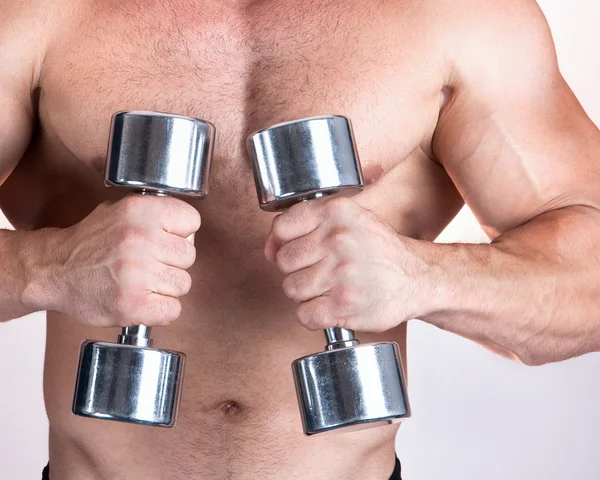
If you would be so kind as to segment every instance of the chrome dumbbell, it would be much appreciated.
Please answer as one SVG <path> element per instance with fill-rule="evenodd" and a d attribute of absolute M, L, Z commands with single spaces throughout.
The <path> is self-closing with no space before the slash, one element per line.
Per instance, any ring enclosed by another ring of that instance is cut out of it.
<path fill-rule="evenodd" d="M 345 427 L 357 429 L 395 423 L 411 416 L 398 344 L 391 342 L 361 345 L 351 330 L 339 328 L 329 328 L 324 331 L 327 343 L 325 351 L 293 361 L 292 367 L 304 431 L 308 435 L 331 431 Z M 333 195 L 352 196 L 363 189 L 362 173 L 350 123 L 347 118 L 340 116 L 320 116 L 276 125 L 250 135 L 247 144 L 255 178 L 260 207 L 265 211 L 274 212 L 289 207 L 296 203 Z"/>
<path fill-rule="evenodd" d="M 76 415 L 154 426 L 171 427 L 175 424 L 179 402 L 185 361 L 184 353 L 152 348 L 151 327 L 140 325 L 123 329 L 117 343 L 85 341 L 81 346 L 72 410 Z M 171 194 L 199 198 L 206 196 L 214 143 L 215 130 L 213 124 L 193 118 L 150 112 L 123 112 L 113 115 L 105 175 L 105 186 L 125 188 L 138 194 L 164 196 Z"/>

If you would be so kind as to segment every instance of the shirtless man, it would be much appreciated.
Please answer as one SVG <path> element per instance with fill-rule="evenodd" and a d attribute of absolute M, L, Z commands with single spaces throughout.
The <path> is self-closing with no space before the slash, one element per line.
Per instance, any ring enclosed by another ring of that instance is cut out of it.
<path fill-rule="evenodd" d="M 394 426 L 332 436 L 302 436 L 289 362 L 323 347 L 322 333 L 310 330 L 337 325 L 362 331 L 362 341 L 395 341 L 405 348 L 407 319 L 419 318 L 531 365 L 557 361 L 600 348 L 600 258 L 594 246 L 600 235 L 600 135 L 560 76 L 548 27 L 534 0 L 396 0 L 392 1 L 270 0 L 0 0 L 0 206 L 17 230 L 0 232 L 0 313 L 3 321 L 48 309 L 44 394 L 50 425 L 50 476 L 53 480 L 88 479 L 388 479 L 394 468 Z M 171 430 L 84 419 L 70 413 L 79 344 L 85 338 L 113 340 L 118 327 L 142 322 L 158 328 L 154 336 L 159 346 L 188 352 L 188 364 L 179 424 Z M 298 205 L 276 218 L 259 210 L 244 142 L 248 133 L 276 123 L 319 114 L 345 114 L 352 120 L 368 188 L 354 199 L 334 199 Z M 127 197 L 102 185 L 109 120 L 113 112 L 133 109 L 183 114 L 212 121 L 218 130 L 209 199 L 190 204 L 174 199 Z M 492 245 L 435 245 L 431 243 L 466 201 L 493 240 Z M 199 228 L 194 251 L 184 238 Z"/>

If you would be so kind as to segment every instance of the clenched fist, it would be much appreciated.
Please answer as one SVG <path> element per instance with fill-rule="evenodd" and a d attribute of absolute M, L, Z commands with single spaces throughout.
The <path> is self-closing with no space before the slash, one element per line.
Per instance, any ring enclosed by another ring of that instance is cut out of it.
<path fill-rule="evenodd" d="M 71 315 L 85 324 L 101 327 L 138 325 L 159 326 L 175 320 L 181 313 L 180 298 L 191 289 L 191 277 L 186 270 L 194 263 L 196 254 L 194 246 L 186 238 L 200 228 L 200 216 L 196 209 L 179 199 L 162 197 L 131 195 L 118 202 L 101 204 L 86 218 L 72 227 L 57 231 L 60 239 L 54 262 L 48 267 L 55 290 L 53 309 Z"/>
<path fill-rule="evenodd" d="M 339 327 L 368 332 L 383 332 L 424 312 L 424 306 L 431 291 L 423 280 L 429 273 L 429 268 L 412 251 L 420 246 L 418 241 L 402 237 L 370 211 L 348 198 L 330 198 L 297 204 L 275 218 L 265 248 L 265 254 L 268 260 L 275 262 L 284 275 L 283 289 L 286 296 L 298 303 L 297 316 L 302 325 L 312 330 L 334 327 Z"/>

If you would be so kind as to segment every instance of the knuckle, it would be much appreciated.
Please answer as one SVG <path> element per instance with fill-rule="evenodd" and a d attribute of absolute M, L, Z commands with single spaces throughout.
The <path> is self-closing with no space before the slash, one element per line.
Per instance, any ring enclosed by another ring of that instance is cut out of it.
<path fill-rule="evenodd" d="M 276 239 L 284 238 L 285 232 L 287 228 L 286 225 L 287 221 L 283 213 L 274 218 L 272 226 L 272 232 Z"/>
<path fill-rule="evenodd" d="M 300 304 L 296 309 L 296 314 L 299 321 L 304 327 L 310 330 L 318 330 L 335 326 L 335 322 L 329 313 L 328 309 L 324 303 L 327 300 L 322 297 L 320 302 L 313 301 Z"/>
<path fill-rule="evenodd" d="M 155 306 L 155 311 L 152 316 L 154 324 L 158 326 L 166 326 L 175 321 L 180 316 L 182 308 L 181 306 L 181 302 L 177 299 L 169 297 L 164 297 L 157 302 Z"/>
<path fill-rule="evenodd" d="M 128 195 L 119 202 L 119 207 L 120 213 L 127 217 L 133 216 L 138 214 L 142 204 L 143 199 L 141 195 Z"/>
<path fill-rule="evenodd" d="M 276 252 L 275 257 L 276 264 L 281 271 L 285 273 L 289 270 L 291 263 L 289 248 L 286 248 L 286 246 L 283 246 Z"/>
<path fill-rule="evenodd" d="M 339 280 L 343 281 L 347 281 L 353 278 L 357 275 L 357 268 L 353 263 L 349 262 L 343 262 L 338 265 L 335 270 L 335 277 Z"/>
<path fill-rule="evenodd" d="M 283 286 L 284 292 L 288 297 L 297 301 L 307 301 L 309 298 L 318 296 L 320 291 L 320 280 L 316 275 L 303 272 L 291 275 L 285 278 L 283 282 Z"/>
<path fill-rule="evenodd" d="M 117 259 L 114 264 L 111 270 L 113 287 L 118 295 L 123 295 L 125 300 L 131 300 L 131 295 L 133 295 L 138 291 L 143 290 L 149 281 L 148 271 L 145 267 L 143 263 L 137 261 L 126 259 Z"/>
<path fill-rule="evenodd" d="M 132 271 L 135 267 L 133 262 L 126 258 L 118 258 L 114 263 L 113 268 L 113 272 L 114 276 L 118 281 L 122 282 L 128 279 Z"/>
<path fill-rule="evenodd" d="M 195 262 L 197 254 L 197 251 L 194 245 L 190 242 L 186 240 L 184 240 L 184 246 L 185 250 L 182 255 L 185 264 L 192 266 Z"/>
<path fill-rule="evenodd" d="M 181 314 L 182 310 L 182 306 L 181 302 L 177 299 L 169 299 L 165 306 L 164 318 L 168 323 L 175 321 Z"/>
<path fill-rule="evenodd" d="M 338 251 L 342 251 L 346 250 L 351 246 L 352 242 L 352 237 L 350 231 L 344 228 L 342 229 L 336 229 L 331 232 L 328 237 L 327 242 L 331 248 Z"/>
<path fill-rule="evenodd" d="M 354 205 L 354 203 L 349 199 L 345 197 L 335 197 L 326 201 L 324 208 L 326 215 L 338 217 L 350 212 Z"/>
<path fill-rule="evenodd" d="M 118 246 L 122 249 L 132 248 L 137 250 L 144 243 L 148 241 L 148 234 L 142 229 L 138 228 L 128 225 L 123 228 L 120 233 L 118 241 Z"/>
<path fill-rule="evenodd" d="M 296 309 L 296 314 L 299 321 L 304 327 L 310 330 L 315 330 L 319 329 L 319 324 L 318 320 L 319 316 L 315 307 L 315 306 L 304 303 L 299 305 Z"/>
<path fill-rule="evenodd" d="M 299 292 L 299 288 L 297 280 L 293 276 L 289 276 L 284 279 L 282 285 L 283 290 L 285 295 L 289 298 L 293 299 L 297 297 Z"/>
<path fill-rule="evenodd" d="M 355 296 L 349 288 L 345 287 L 341 287 L 336 290 L 334 296 L 334 300 L 336 305 L 340 311 L 345 312 L 352 309 L 355 303 Z"/>
<path fill-rule="evenodd" d="M 199 229 L 201 225 L 201 216 L 199 212 L 194 207 L 190 206 L 189 207 L 189 217 L 188 221 L 190 230 L 196 232 L 194 231 L 200 230 Z"/>
<path fill-rule="evenodd" d="M 201 215 L 197 209 L 183 200 L 177 198 L 169 197 L 168 202 L 164 202 L 161 212 L 165 217 L 175 217 L 184 229 L 195 233 L 201 226 Z"/>
<path fill-rule="evenodd" d="M 182 271 L 180 277 L 180 291 L 182 295 L 185 295 L 190 292 L 192 285 L 192 279 L 191 275 L 187 272 L 186 271 Z"/>

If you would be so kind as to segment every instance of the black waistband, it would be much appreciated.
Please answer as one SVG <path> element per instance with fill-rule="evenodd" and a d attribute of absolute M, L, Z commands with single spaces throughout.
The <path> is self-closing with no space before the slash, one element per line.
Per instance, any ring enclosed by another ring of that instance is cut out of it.
<path fill-rule="evenodd" d="M 390 478 L 390 480 L 401 480 L 401 465 L 398 459 L 396 459 L 395 469 Z M 49 480 L 49 465 L 47 465 L 44 469 L 42 473 L 42 480 Z"/>
<path fill-rule="evenodd" d="M 396 461 L 395 468 L 389 480 L 401 480 L 401 466 L 400 462 L 398 458 L 396 458 Z"/>

